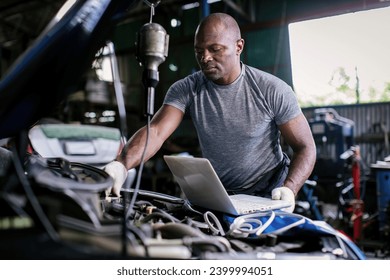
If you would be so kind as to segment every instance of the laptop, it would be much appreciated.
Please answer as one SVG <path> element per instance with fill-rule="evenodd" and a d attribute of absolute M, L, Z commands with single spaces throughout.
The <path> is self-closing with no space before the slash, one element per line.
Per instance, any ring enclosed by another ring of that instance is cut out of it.
<path fill-rule="evenodd" d="M 251 213 L 282 209 L 291 206 L 290 202 L 268 198 L 243 194 L 229 195 L 228 194 L 216 173 L 209 160 L 205 158 L 190 157 L 184 156 L 172 156 L 165 155 L 164 159 L 184 194 L 190 203 L 203 208 L 217 211 L 237 216 Z"/>

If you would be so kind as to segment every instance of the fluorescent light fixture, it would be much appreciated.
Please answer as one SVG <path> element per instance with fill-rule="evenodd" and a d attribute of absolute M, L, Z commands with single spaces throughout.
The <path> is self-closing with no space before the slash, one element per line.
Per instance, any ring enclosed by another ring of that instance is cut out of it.
<path fill-rule="evenodd" d="M 187 10 L 199 7 L 199 2 L 194 2 L 192 3 L 186 4 L 182 6 L 182 10 Z M 222 0 L 208 0 L 207 3 L 210 4 L 217 2 L 219 2 Z"/>
<path fill-rule="evenodd" d="M 61 8 L 57 13 L 55 17 L 55 20 L 59 21 L 64 15 L 76 2 L 76 0 L 68 0 Z"/>

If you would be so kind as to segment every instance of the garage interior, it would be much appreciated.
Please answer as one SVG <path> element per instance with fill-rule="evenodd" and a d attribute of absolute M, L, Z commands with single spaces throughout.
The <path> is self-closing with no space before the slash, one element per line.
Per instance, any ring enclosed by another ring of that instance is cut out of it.
<path fill-rule="evenodd" d="M 343 254 L 335 253 L 340 246 L 316 232 L 305 229 L 278 237 L 272 234 L 265 234 L 259 238 L 241 237 L 230 240 L 235 255 L 209 240 L 200 242 L 203 235 L 168 226 L 178 221 L 188 221 L 199 226 L 198 214 L 174 210 L 184 206 L 181 191 L 163 160 L 163 154 L 187 154 L 197 157 L 201 156 L 197 135 L 190 118 L 186 118 L 157 154 L 145 164 L 140 177 L 135 169 L 120 201 L 102 201 L 101 191 L 109 182 L 101 167 L 115 158 L 124 139 L 129 139 L 146 121 L 147 99 L 144 91 L 142 68 L 137 58 L 140 28 L 151 19 L 165 29 L 170 38 L 168 55 L 158 68 L 159 78 L 153 101 L 156 110 L 161 106 L 166 92 L 174 82 L 198 70 L 193 48 L 193 36 L 199 20 L 211 13 L 222 12 L 232 15 L 239 24 L 246 43 L 242 58 L 243 62 L 277 76 L 294 88 L 288 28 L 291 23 L 389 7 L 390 0 L 330 0 L 326 1 L 292 0 L 239 0 L 203 1 L 180 0 L 144 1 L 74 1 L 81 5 L 90 5 L 89 9 L 102 6 L 102 14 L 96 13 L 96 26 L 90 26 L 91 30 L 66 33 L 68 26 L 58 24 L 67 16 L 53 22 L 58 12 L 72 1 L 58 0 L 1 0 L 0 5 L 0 88 L 0 141 L 2 162 L 0 168 L 0 259 L 114 259 L 131 258 L 174 259 L 191 258 L 200 259 L 267 258 L 260 253 L 272 251 L 277 259 L 350 259 L 389 259 L 390 255 L 390 101 L 380 102 L 310 106 L 302 107 L 317 146 L 317 160 L 312 175 L 298 194 L 294 213 L 308 219 L 328 223 L 337 233 L 342 233 L 352 244 L 348 252 Z M 127 237 L 122 235 L 122 215 L 134 194 L 134 184 L 140 178 L 139 200 L 160 210 L 154 216 L 143 214 L 138 224 L 131 224 Z M 27 162 L 17 153 L 23 166 L 16 163 L 15 150 L 24 148 L 38 157 Z M 92 177 L 92 183 L 77 179 L 71 184 L 72 174 L 69 168 L 76 170 L 77 176 Z M 66 143 L 66 134 L 81 138 L 78 143 Z M 113 69 L 106 80 L 103 68 L 108 63 Z M 191 245 L 173 241 L 184 240 L 189 234 L 193 239 Z M 166 217 L 165 207 L 177 216 Z M 86 18 L 95 12 L 85 9 Z M 155 235 L 159 224 L 160 241 Z M 289 154 L 289 147 L 285 144 L 285 151 Z M 62 145 L 56 146 L 54 138 Z"/>

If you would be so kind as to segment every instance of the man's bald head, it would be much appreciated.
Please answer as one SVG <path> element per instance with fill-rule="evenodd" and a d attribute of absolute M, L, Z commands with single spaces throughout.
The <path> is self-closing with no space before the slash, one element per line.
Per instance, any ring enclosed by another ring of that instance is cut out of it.
<path fill-rule="evenodd" d="M 241 39 L 241 33 L 238 24 L 235 19 L 231 16 L 227 14 L 223 13 L 213 13 L 203 19 L 199 25 L 196 31 L 195 36 L 200 32 L 208 32 L 212 30 L 217 30 L 224 33 L 224 36 L 228 36 L 235 41 Z"/>

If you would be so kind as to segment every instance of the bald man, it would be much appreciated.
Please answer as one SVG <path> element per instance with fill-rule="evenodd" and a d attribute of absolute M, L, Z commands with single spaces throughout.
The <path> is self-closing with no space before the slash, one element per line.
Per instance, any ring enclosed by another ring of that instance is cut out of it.
<path fill-rule="evenodd" d="M 195 56 L 201 70 L 176 82 L 169 88 L 162 106 L 152 119 L 150 127 L 150 138 L 145 160 L 151 158 L 161 147 L 164 142 L 175 130 L 181 122 L 185 113 L 189 112 L 196 129 L 203 157 L 209 159 L 228 192 L 232 194 L 242 193 L 268 197 L 295 202 L 295 197 L 314 167 L 316 152 L 314 141 L 308 124 L 298 104 L 295 94 L 288 85 L 277 77 L 242 63 L 240 59 L 244 44 L 237 22 L 229 15 L 222 13 L 216 13 L 208 16 L 200 23 L 195 32 L 194 44 Z M 105 169 L 114 179 L 115 183 L 111 191 L 115 195 L 119 196 L 120 189 L 126 176 L 126 171 L 139 165 L 146 140 L 146 127 L 143 127 L 134 134 L 115 161 L 107 165 Z M 279 142 L 281 134 L 294 152 L 291 161 L 283 152 Z M 285 211 L 293 212 L 294 205 Z"/>

